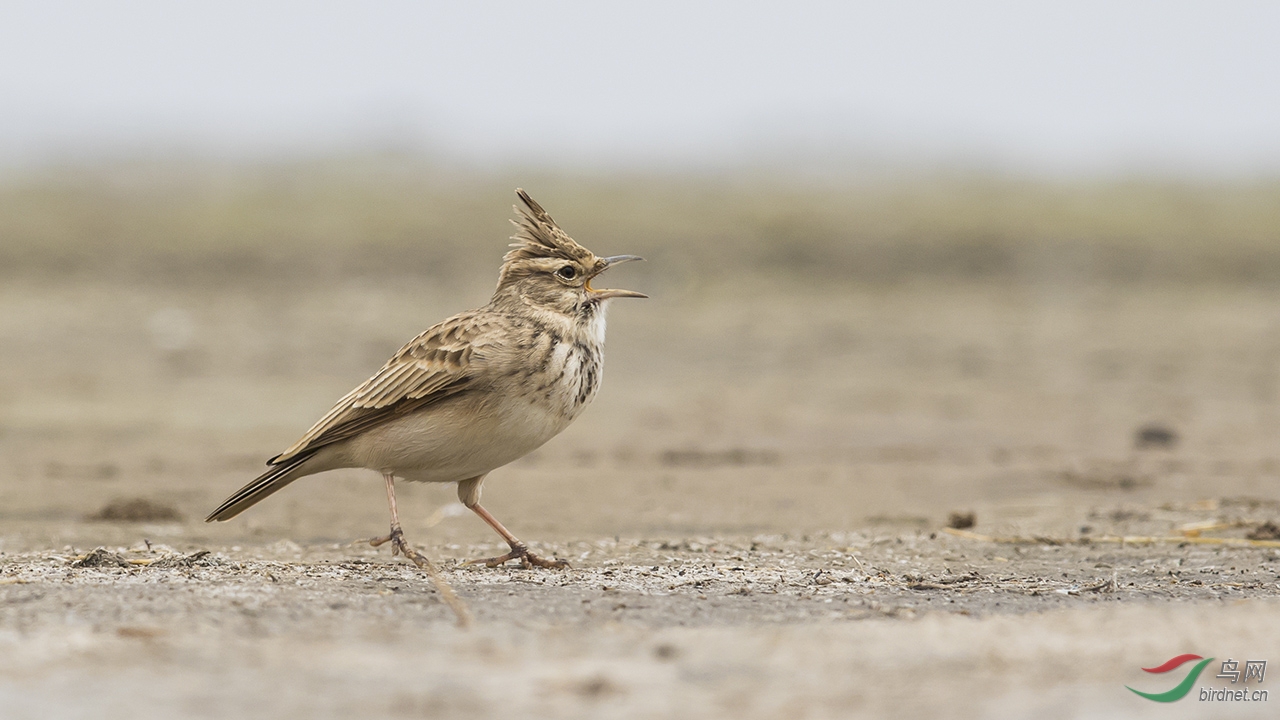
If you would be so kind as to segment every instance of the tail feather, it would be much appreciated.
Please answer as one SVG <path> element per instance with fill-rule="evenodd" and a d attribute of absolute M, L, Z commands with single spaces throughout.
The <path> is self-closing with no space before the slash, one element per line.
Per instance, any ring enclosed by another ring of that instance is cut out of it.
<path fill-rule="evenodd" d="M 314 451 L 296 456 L 281 464 L 273 466 L 265 473 L 243 487 L 228 498 L 204 520 L 208 522 L 228 520 L 283 488 L 302 475 L 295 472 L 314 455 Z"/>

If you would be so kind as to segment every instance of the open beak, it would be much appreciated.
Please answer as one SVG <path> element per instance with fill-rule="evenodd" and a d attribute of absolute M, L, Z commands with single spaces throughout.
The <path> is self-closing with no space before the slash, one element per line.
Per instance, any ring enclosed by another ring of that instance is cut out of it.
<path fill-rule="evenodd" d="M 617 289 L 593 289 L 590 284 L 592 279 L 615 265 L 627 262 L 644 260 L 640 257 L 632 255 L 621 255 L 603 258 L 606 267 L 586 282 L 585 288 L 590 298 L 594 300 L 602 300 L 612 298 L 624 297 L 647 298 L 646 294 L 634 291 Z"/>

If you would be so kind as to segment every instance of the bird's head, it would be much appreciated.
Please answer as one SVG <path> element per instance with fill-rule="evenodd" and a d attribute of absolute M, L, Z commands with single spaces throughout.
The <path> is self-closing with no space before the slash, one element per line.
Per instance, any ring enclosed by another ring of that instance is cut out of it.
<path fill-rule="evenodd" d="M 592 316 L 609 299 L 621 297 L 648 297 L 642 293 L 626 290 L 592 288 L 592 281 L 611 266 L 642 258 L 631 255 L 599 257 L 569 237 L 542 208 L 522 188 L 515 191 L 525 207 L 515 206 L 519 218 L 512 221 L 517 228 L 510 251 L 505 255 L 494 301 L 517 302 L 541 309 L 582 317 Z"/>

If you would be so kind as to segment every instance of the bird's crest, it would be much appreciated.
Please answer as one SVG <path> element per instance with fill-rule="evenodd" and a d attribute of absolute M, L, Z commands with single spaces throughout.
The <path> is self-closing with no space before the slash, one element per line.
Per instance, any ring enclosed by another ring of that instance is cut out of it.
<path fill-rule="evenodd" d="M 545 210 L 522 189 L 517 188 L 516 193 L 526 207 L 514 206 L 519 218 L 511 221 L 517 228 L 516 234 L 512 236 L 511 250 L 504 255 L 504 266 L 517 261 L 550 258 L 560 258 L 578 261 L 590 267 L 595 261 L 595 255 L 568 236 Z"/>

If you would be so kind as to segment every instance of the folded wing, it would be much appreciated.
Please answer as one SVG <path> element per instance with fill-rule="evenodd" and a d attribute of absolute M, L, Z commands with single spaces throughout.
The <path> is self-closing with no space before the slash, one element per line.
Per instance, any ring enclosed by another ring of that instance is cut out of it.
<path fill-rule="evenodd" d="M 297 456 L 349 438 L 402 415 L 456 394 L 471 384 L 477 371 L 484 363 L 483 341 L 488 324 L 470 313 L 449 319 L 430 329 L 407 344 L 372 377 L 346 395 L 295 444 L 268 462 L 273 465 L 283 463 Z"/>

